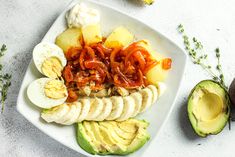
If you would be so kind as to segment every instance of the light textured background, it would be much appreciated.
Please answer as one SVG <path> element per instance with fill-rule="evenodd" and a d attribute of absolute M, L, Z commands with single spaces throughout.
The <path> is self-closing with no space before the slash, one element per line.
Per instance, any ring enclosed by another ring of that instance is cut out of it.
<path fill-rule="evenodd" d="M 4 114 L 0 114 L 0 157 L 26 157 L 30 156 L 39 157 L 60 157 L 67 156 L 76 157 L 83 156 L 67 148 L 45 135 L 17 113 L 15 105 L 20 85 L 26 69 L 31 57 L 31 52 L 33 48 L 42 38 L 58 15 L 69 2 L 68 0 L 23 0 L 0 0 L 0 44 L 5 43 L 8 48 L 8 52 L 2 61 L 5 65 L 5 70 L 13 73 L 12 84 L 9 92 L 9 96 Z M 148 7 L 144 7 L 136 0 L 96 0 L 99 2 L 109 5 L 138 18 L 167 35 L 178 44 L 182 47 L 182 41 L 176 30 L 176 26 L 180 23 L 184 24 L 187 31 L 190 35 L 198 37 L 203 43 L 206 51 L 212 55 L 210 57 L 214 58 L 214 48 L 220 47 L 222 54 L 222 62 L 225 75 L 226 83 L 229 84 L 235 75 L 235 0 L 156 0 L 155 4 Z M 186 107 L 186 100 L 189 93 L 195 84 L 201 80 L 209 77 L 201 68 L 194 66 L 189 60 L 188 62 L 183 83 L 175 106 L 167 122 L 158 137 L 158 142 L 155 148 L 156 156 L 161 157 L 181 157 L 185 156 L 190 157 L 221 157 L 230 157 L 234 156 L 235 138 L 235 124 L 232 124 L 232 129 L 230 132 L 227 126 L 220 135 L 203 138 L 198 138 L 194 133 L 187 118 Z"/>

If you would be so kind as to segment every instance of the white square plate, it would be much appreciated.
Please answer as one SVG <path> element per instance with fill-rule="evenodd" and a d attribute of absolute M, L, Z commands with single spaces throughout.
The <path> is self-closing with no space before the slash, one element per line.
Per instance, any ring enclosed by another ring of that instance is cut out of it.
<path fill-rule="evenodd" d="M 184 51 L 162 34 L 136 19 L 109 7 L 89 1 L 83 1 L 83 3 L 86 3 L 89 7 L 98 9 L 101 14 L 101 26 L 102 32 L 104 36 L 108 35 L 114 28 L 121 25 L 127 28 L 135 35 L 136 39 L 148 39 L 155 50 L 165 55 L 170 57 L 173 61 L 172 68 L 169 73 L 168 77 L 166 81 L 167 89 L 166 93 L 151 107 L 148 111 L 143 114 L 138 116 L 138 118 L 148 120 L 150 123 L 148 130 L 151 136 L 150 141 L 142 148 L 138 151 L 128 156 L 136 156 L 141 157 L 147 149 L 154 148 L 157 136 L 161 128 L 166 120 L 172 109 L 178 92 L 186 64 L 186 55 Z M 46 134 L 68 147 L 78 152 L 88 156 L 94 156 L 89 154 L 79 147 L 76 141 L 75 134 L 75 126 L 64 126 L 53 124 L 48 124 L 43 121 L 40 117 L 40 109 L 33 105 L 28 99 L 26 93 L 27 86 L 33 81 L 42 76 L 35 67 L 32 61 L 27 70 L 23 81 L 21 87 L 18 98 L 17 105 L 17 110 L 29 121 Z M 80 2 L 80 0 L 75 0 L 64 10 L 54 23 L 45 36 L 42 41 L 50 42 L 54 43 L 56 36 L 64 30 L 66 29 L 66 25 L 65 16 L 66 11 L 70 9 L 75 3 Z M 153 156 L 155 152 L 147 151 L 148 156 Z"/>

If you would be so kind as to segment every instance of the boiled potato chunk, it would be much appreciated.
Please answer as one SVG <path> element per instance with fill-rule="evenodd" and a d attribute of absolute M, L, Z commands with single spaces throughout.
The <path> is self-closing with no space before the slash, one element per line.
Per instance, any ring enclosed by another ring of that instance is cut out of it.
<path fill-rule="evenodd" d="M 158 64 L 147 72 L 146 74 L 147 80 L 153 84 L 155 84 L 160 81 L 161 82 L 165 80 L 167 76 L 168 72 L 168 70 L 164 70 L 162 67 L 162 65 L 161 60 L 159 64 Z"/>
<path fill-rule="evenodd" d="M 100 26 L 99 24 L 91 24 L 93 25 L 89 25 L 82 27 L 82 32 L 84 41 L 86 45 L 89 45 L 97 43 L 102 42 L 102 38 Z"/>
<path fill-rule="evenodd" d="M 163 69 L 162 66 L 162 60 L 164 57 L 164 56 L 160 54 L 153 50 L 150 44 L 147 40 L 142 40 L 138 42 L 138 46 L 139 45 L 145 48 L 153 57 L 154 58 L 158 61 L 159 61 L 159 64 L 158 64 L 147 72 L 146 76 L 148 81 L 155 85 L 160 81 L 164 81 L 165 80 L 168 73 L 168 71 Z"/>
<path fill-rule="evenodd" d="M 104 45 L 109 48 L 120 47 L 124 47 L 128 45 L 133 41 L 134 37 L 125 27 L 121 26 L 117 28 L 108 36 L 108 37 L 105 42 Z"/>
<path fill-rule="evenodd" d="M 56 37 L 56 39 L 55 44 L 59 46 L 61 48 L 62 48 L 65 53 L 67 52 L 70 47 L 81 47 L 81 45 L 79 41 L 79 40 L 81 36 L 81 29 L 77 28 L 70 28 L 66 30 Z"/>
<path fill-rule="evenodd" d="M 159 61 L 160 60 L 164 58 L 164 56 L 162 54 L 158 53 L 152 49 L 152 48 L 149 41 L 144 39 L 145 40 L 138 41 L 138 45 L 144 47 L 152 56 L 154 58 Z"/>

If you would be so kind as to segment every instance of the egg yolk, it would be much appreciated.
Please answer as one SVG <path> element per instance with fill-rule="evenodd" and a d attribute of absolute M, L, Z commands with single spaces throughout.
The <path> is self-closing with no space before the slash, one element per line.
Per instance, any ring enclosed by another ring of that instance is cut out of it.
<path fill-rule="evenodd" d="M 61 76 L 63 74 L 61 73 L 63 69 L 62 65 L 60 61 L 57 57 L 49 57 L 51 58 L 47 58 L 43 63 L 42 66 L 42 70 L 43 74 L 49 77 L 50 78 L 57 78 Z"/>
<path fill-rule="evenodd" d="M 45 84 L 44 89 L 45 95 L 50 98 L 55 99 L 59 99 L 63 98 L 67 96 L 67 91 L 66 87 L 62 81 L 56 80 L 53 80 L 49 81 Z"/>

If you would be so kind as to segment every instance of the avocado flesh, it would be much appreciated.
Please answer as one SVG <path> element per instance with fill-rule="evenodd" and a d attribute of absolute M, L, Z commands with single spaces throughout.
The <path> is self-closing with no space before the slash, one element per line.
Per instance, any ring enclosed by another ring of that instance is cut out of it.
<path fill-rule="evenodd" d="M 78 143 L 81 147 L 82 148 L 89 153 L 94 154 L 105 155 L 109 154 L 124 155 L 134 152 L 140 148 L 148 141 L 150 137 L 146 129 L 148 125 L 148 123 L 144 121 L 139 120 L 132 121 L 126 120 L 128 121 L 121 122 L 111 121 L 95 122 L 91 122 L 85 121 L 77 124 L 77 139 Z M 131 126 L 133 132 L 132 133 L 126 132 L 118 127 L 118 124 L 122 125 L 126 124 L 131 125 L 131 122 L 133 126 Z M 139 126 L 137 125 L 138 121 L 140 122 Z M 135 128 L 134 132 L 133 128 Z M 123 123 L 125 124 L 120 124 Z M 147 124 L 142 124 L 145 123 Z"/>
<path fill-rule="evenodd" d="M 122 155 L 133 153 L 134 151 L 140 149 L 150 138 L 149 134 L 142 128 L 141 128 L 139 130 L 138 128 L 138 132 L 137 135 L 130 145 L 125 153 L 125 154 Z"/>
<path fill-rule="evenodd" d="M 206 80 L 199 82 L 193 89 L 190 94 L 188 100 L 188 115 L 191 123 L 194 130 L 199 136 L 204 137 L 205 137 L 210 134 L 217 134 L 222 131 L 226 124 L 228 120 L 230 112 L 230 102 L 227 91 L 221 86 L 216 82 L 211 80 Z"/>
<path fill-rule="evenodd" d="M 134 133 L 130 133 L 125 131 L 118 127 L 116 127 L 116 122 L 112 122 L 112 121 L 108 123 L 105 124 L 111 127 L 113 127 L 114 131 L 115 129 L 116 134 L 122 138 L 132 140 L 135 136 L 135 134 Z"/>
<path fill-rule="evenodd" d="M 94 135 L 95 136 L 95 140 L 100 141 L 104 141 L 100 144 L 105 148 L 105 151 L 102 153 L 105 153 L 106 155 L 107 151 L 112 152 L 112 147 L 111 149 L 110 144 L 112 145 L 113 143 L 108 142 L 110 141 L 105 140 L 101 134 L 100 129 L 98 126 L 100 126 L 95 122 L 91 122 L 91 130 L 93 133 L 96 132 Z"/>
<path fill-rule="evenodd" d="M 93 146 L 92 141 L 91 143 L 91 139 L 86 132 L 86 131 L 82 123 L 78 123 L 77 128 L 77 138 L 76 138 L 78 143 L 81 147 L 83 149 L 91 154 L 96 154 L 97 150 L 93 149 L 97 147 Z"/>
<path fill-rule="evenodd" d="M 121 122 L 117 122 L 118 127 L 124 131 L 129 132 L 127 133 L 132 133 L 136 131 L 136 127 L 140 127 L 147 128 L 149 124 L 149 123 L 143 120 L 129 119 L 129 120 Z"/>
<path fill-rule="evenodd" d="M 115 127 L 110 127 L 109 125 L 105 125 L 108 123 L 104 122 L 100 122 L 99 125 L 105 127 L 112 139 L 114 139 L 115 143 L 119 143 L 125 147 L 125 145 L 129 145 L 131 142 L 131 140 L 128 140 L 123 137 L 118 135 L 115 130 L 116 129 L 112 129 Z"/>
<path fill-rule="evenodd" d="M 94 130 L 92 130 L 92 125 L 88 122 L 84 122 L 83 125 L 85 129 L 87 134 L 91 140 L 89 141 L 93 144 L 90 145 L 94 146 L 93 145 L 95 146 L 93 147 L 95 151 L 100 151 L 101 153 L 105 153 L 108 148 L 107 149 L 107 144 L 105 143 L 103 143 L 99 142 L 103 139 L 97 139 L 97 135 L 96 137 L 97 134 L 94 134 Z"/>

